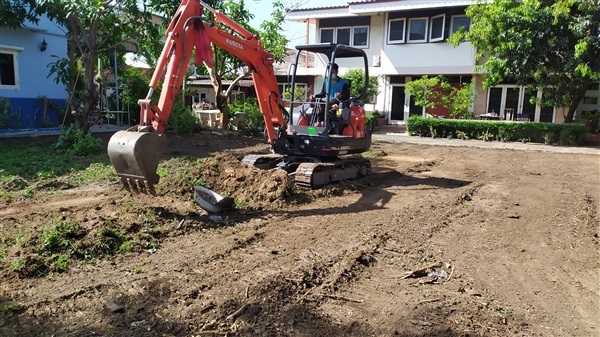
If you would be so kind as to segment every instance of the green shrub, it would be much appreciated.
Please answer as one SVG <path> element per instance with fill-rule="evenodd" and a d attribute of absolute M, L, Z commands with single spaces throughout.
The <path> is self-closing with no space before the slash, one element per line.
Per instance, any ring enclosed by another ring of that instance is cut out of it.
<path fill-rule="evenodd" d="M 173 131 L 177 135 L 189 135 L 198 131 L 199 131 L 200 127 L 195 116 L 191 111 L 190 107 L 184 105 L 183 100 L 177 100 L 173 106 L 168 122 L 167 129 Z"/>
<path fill-rule="evenodd" d="M 55 148 L 66 152 L 70 155 L 81 156 L 86 156 L 98 154 L 102 151 L 102 141 L 89 133 L 84 133 L 82 129 L 75 130 L 72 126 L 62 131 L 58 141 L 55 145 Z"/>
<path fill-rule="evenodd" d="M 260 110 L 257 99 L 253 97 L 249 97 L 242 100 L 237 100 L 228 105 L 228 110 L 232 119 L 235 118 L 240 118 L 238 125 L 239 130 L 241 130 L 243 134 L 254 136 L 262 136 L 264 128 L 264 117 Z"/>
<path fill-rule="evenodd" d="M 7 98 L 1 97 L 0 98 L 0 129 L 5 129 L 8 125 L 9 120 L 9 116 L 8 112 L 10 107 L 11 107 L 10 102 Z"/>
<path fill-rule="evenodd" d="M 522 139 L 527 139 L 532 142 L 543 142 L 550 135 L 559 135 L 558 140 L 559 144 L 571 146 L 579 145 L 583 144 L 586 134 L 586 127 L 581 124 L 526 123 L 518 123 L 499 121 L 452 120 L 448 119 L 423 118 L 419 116 L 412 116 L 408 119 L 407 128 L 410 135 L 414 135 L 431 136 L 433 132 L 437 137 L 444 137 L 451 136 L 455 138 L 467 137 L 470 139 L 485 139 L 487 135 L 497 135 L 496 139 L 504 139 L 508 141 L 518 141 Z"/>

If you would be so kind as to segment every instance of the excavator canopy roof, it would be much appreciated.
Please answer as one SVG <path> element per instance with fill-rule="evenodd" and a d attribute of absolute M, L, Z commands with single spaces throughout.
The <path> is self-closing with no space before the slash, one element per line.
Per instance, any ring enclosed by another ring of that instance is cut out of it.
<path fill-rule="evenodd" d="M 356 48 L 341 44 L 331 43 L 318 43 L 320 44 L 299 45 L 295 48 L 299 51 L 305 51 L 323 54 L 327 56 L 331 61 L 333 52 L 335 51 L 335 58 L 344 58 L 361 57 L 365 57 L 364 50 Z"/>

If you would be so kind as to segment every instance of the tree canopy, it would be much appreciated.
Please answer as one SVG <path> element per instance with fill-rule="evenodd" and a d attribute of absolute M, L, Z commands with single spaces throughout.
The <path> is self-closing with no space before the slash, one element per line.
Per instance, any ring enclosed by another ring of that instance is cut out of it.
<path fill-rule="evenodd" d="M 68 58 L 71 77 L 68 84 L 71 95 L 69 110 L 74 112 L 73 116 L 77 121 L 76 125 L 83 127 L 85 133 L 89 128 L 88 117 L 97 111 L 99 96 L 96 80 L 98 59 L 101 54 L 122 48 L 124 41 L 133 39 L 152 27 L 150 23 L 150 13 L 141 8 L 136 0 L 74 0 L 65 2 L 61 0 L 42 0 L 37 2 L 40 7 L 45 9 L 50 18 L 64 25 L 68 28 L 69 41 L 70 45 Z M 81 63 L 83 68 L 83 74 L 82 78 L 75 80 L 74 75 L 75 64 L 78 59 Z M 73 85 L 79 81 L 85 83 L 85 89 L 83 93 L 75 91 Z"/>
<path fill-rule="evenodd" d="M 29 21 L 35 23 L 39 22 L 38 15 L 44 12 L 42 8 L 36 6 L 36 0 L 0 0 L 0 8 L 3 8 L 0 12 L 0 28 L 5 27 L 15 29 L 19 29 L 25 21 Z"/>
<path fill-rule="evenodd" d="M 364 69 L 360 68 L 351 68 L 345 73 L 341 76 L 351 81 L 351 97 L 359 97 L 363 94 L 362 99 L 366 101 L 370 102 L 373 95 L 377 95 L 379 93 L 378 86 L 379 88 L 378 80 L 378 76 L 369 76 L 369 82 L 367 87 L 364 93 L 363 93 L 363 89 L 365 81 L 365 73 Z"/>
<path fill-rule="evenodd" d="M 483 71 L 484 87 L 494 86 L 505 81 L 525 86 L 532 90 L 543 89 L 543 95 L 540 103 L 546 106 L 569 107 L 565 122 L 571 122 L 575 111 L 590 85 L 600 79 L 600 0 L 525 0 L 521 1 L 503 0 L 495 0 L 491 2 L 480 0 L 478 4 L 468 7 L 466 13 L 473 20 L 469 30 L 456 32 L 449 40 L 456 45 L 469 40 L 477 50 L 476 58 L 483 63 L 477 67 Z"/>

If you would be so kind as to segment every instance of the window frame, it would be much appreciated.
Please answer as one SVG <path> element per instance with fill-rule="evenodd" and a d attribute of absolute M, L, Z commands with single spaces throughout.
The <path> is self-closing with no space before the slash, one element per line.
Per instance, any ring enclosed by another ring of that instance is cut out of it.
<path fill-rule="evenodd" d="M 319 43 L 329 43 L 327 42 L 322 42 L 322 34 L 323 30 L 333 30 L 333 43 L 338 43 L 338 29 L 349 29 L 350 33 L 348 46 L 357 48 L 368 49 L 370 44 L 370 25 L 361 25 L 359 26 L 351 26 L 319 27 Z M 366 45 L 354 45 L 354 28 L 367 28 L 367 38 Z"/>
<path fill-rule="evenodd" d="M 444 40 L 445 19 L 446 13 L 430 17 L 429 24 L 429 32 L 428 36 L 429 38 L 429 42 L 433 42 L 442 41 Z M 433 30 L 433 24 L 434 20 L 439 18 L 443 19 L 442 20 L 441 31 L 441 36 L 437 38 L 433 38 L 432 36 Z"/>
<path fill-rule="evenodd" d="M 11 54 L 13 57 L 13 65 L 14 79 L 15 85 L 9 85 L 0 83 L 0 89 L 5 90 L 20 90 L 19 64 L 18 59 L 18 53 L 24 50 L 22 47 L 16 47 L 4 45 L 0 45 L 0 53 L 5 54 Z"/>
<path fill-rule="evenodd" d="M 451 37 L 454 33 L 455 32 L 454 27 L 454 22 L 455 18 L 465 18 L 469 19 L 469 27 L 471 24 L 471 20 L 467 15 L 461 14 L 463 15 L 452 15 L 449 30 L 449 37 Z"/>
<path fill-rule="evenodd" d="M 407 39 L 407 43 L 425 43 L 427 42 L 429 26 L 429 17 L 416 17 L 414 18 L 409 18 L 408 23 Z M 411 22 L 416 21 L 418 20 L 425 20 L 425 30 L 424 35 L 422 40 L 411 40 L 410 36 L 411 34 Z"/>
<path fill-rule="evenodd" d="M 407 23 L 406 17 L 402 17 L 404 18 L 397 18 L 388 20 L 388 26 L 387 43 L 390 44 L 402 44 L 406 42 L 406 21 Z M 392 40 L 390 39 L 391 27 L 391 22 L 395 22 L 396 21 L 403 21 L 402 30 L 402 39 L 400 40 Z"/>
<path fill-rule="evenodd" d="M 335 27 L 335 40 L 334 38 L 335 43 L 338 43 L 339 33 L 338 35 L 339 30 L 343 30 L 347 29 L 349 31 L 348 42 L 350 42 L 346 45 L 351 46 L 352 46 L 353 34 L 353 27 L 351 26 L 338 26 L 340 27 Z"/>
<path fill-rule="evenodd" d="M 363 48 L 367 49 L 369 48 L 370 36 L 370 26 L 368 25 L 364 25 L 360 26 L 352 26 L 351 34 L 351 38 L 352 46 L 356 48 Z M 366 28 L 366 44 L 364 45 L 359 45 L 355 44 L 355 38 L 354 40 L 355 34 L 355 29 L 357 29 L 358 28 Z"/>
<path fill-rule="evenodd" d="M 337 41 L 336 37 L 337 27 L 323 27 L 319 28 L 319 43 L 328 43 L 326 42 L 322 42 L 322 36 L 323 30 L 331 30 L 332 32 L 332 43 L 335 43 L 336 39 Z"/>

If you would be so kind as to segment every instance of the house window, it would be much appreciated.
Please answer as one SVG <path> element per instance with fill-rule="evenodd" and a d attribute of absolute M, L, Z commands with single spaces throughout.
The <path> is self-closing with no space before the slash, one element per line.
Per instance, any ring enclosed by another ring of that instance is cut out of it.
<path fill-rule="evenodd" d="M 332 28 L 324 28 L 320 30 L 320 42 L 323 43 L 330 43 L 334 42 L 334 29 Z"/>
<path fill-rule="evenodd" d="M 458 16 L 452 16 L 451 29 L 451 34 L 459 30 L 460 26 L 465 28 L 465 30 L 469 30 L 470 25 L 471 21 L 469 20 L 471 19 L 466 16 L 462 15 Z"/>
<path fill-rule="evenodd" d="M 432 42 L 439 41 L 443 40 L 444 36 L 445 14 L 435 16 L 431 18 L 430 30 L 429 41 Z"/>
<path fill-rule="evenodd" d="M 353 32 L 353 46 L 360 47 L 367 47 L 368 45 L 368 26 L 357 26 L 359 27 L 354 27 Z"/>
<path fill-rule="evenodd" d="M 20 87 L 18 72 L 18 51 L 22 51 L 22 48 L 12 48 L 4 47 L 0 46 L 0 89 L 19 89 Z"/>
<path fill-rule="evenodd" d="M 341 28 L 337 28 L 336 31 L 337 36 L 336 41 L 339 44 L 350 45 L 350 42 L 351 28 L 347 27 L 343 27 Z"/>
<path fill-rule="evenodd" d="M 409 20 L 408 37 L 409 35 L 408 42 L 426 42 L 427 38 L 428 18 L 411 18 Z"/>
<path fill-rule="evenodd" d="M 405 36 L 404 38 L 406 19 L 402 18 L 400 19 L 394 19 L 390 20 L 389 25 L 388 43 L 405 43 Z"/>
<path fill-rule="evenodd" d="M 322 28 L 320 28 L 320 37 L 319 41 L 322 43 L 335 43 L 342 44 L 350 46 L 359 47 L 368 47 L 368 40 L 369 26 L 355 26 L 351 27 Z"/>

